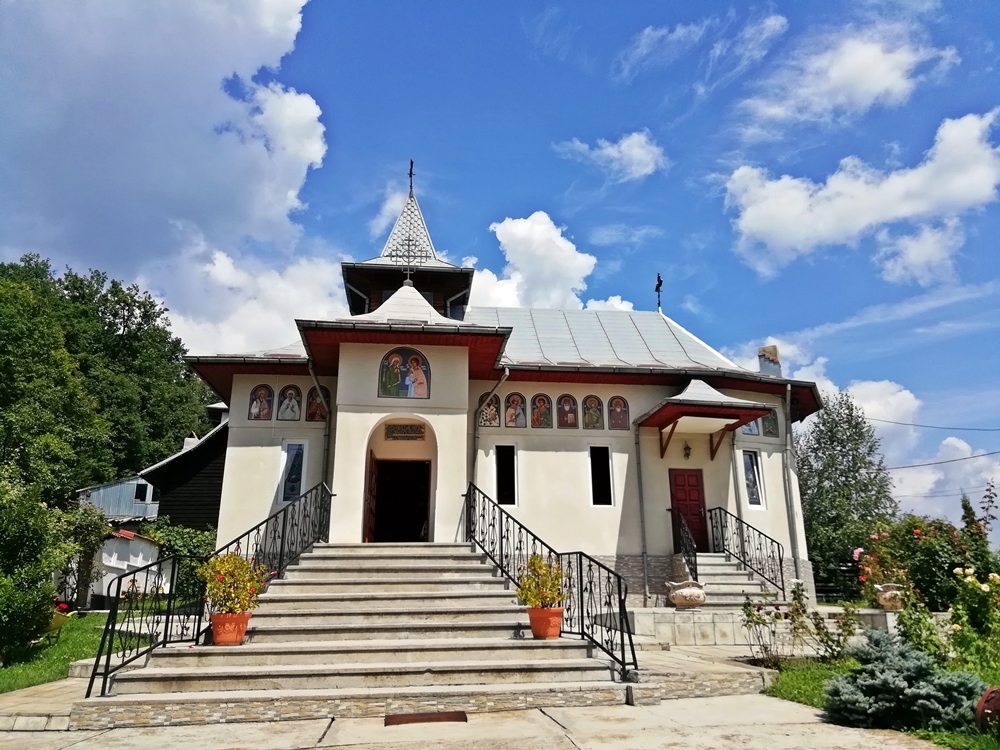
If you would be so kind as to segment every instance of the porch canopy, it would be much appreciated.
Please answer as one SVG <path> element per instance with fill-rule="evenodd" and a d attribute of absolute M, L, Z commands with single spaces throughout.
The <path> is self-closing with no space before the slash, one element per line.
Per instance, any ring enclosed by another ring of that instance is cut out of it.
<path fill-rule="evenodd" d="M 774 409 L 770 405 L 725 395 L 699 379 L 693 379 L 680 394 L 664 399 L 652 409 L 634 421 L 639 427 L 653 427 L 658 429 L 660 438 L 660 456 L 664 456 L 674 433 L 678 430 L 686 434 L 706 434 L 710 436 L 711 459 L 714 459 L 725 435 L 756 419 L 768 415 Z"/>

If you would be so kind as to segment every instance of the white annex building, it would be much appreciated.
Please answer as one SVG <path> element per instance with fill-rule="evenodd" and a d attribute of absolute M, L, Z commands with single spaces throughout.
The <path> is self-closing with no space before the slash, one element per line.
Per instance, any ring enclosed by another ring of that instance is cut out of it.
<path fill-rule="evenodd" d="M 791 425 L 822 408 L 816 384 L 782 378 L 776 350 L 762 350 L 759 373 L 740 367 L 658 311 L 607 311 L 469 307 L 473 270 L 445 263 L 437 255 L 412 190 L 379 258 L 342 265 L 351 317 L 329 321 L 297 320 L 301 342 L 275 351 L 189 358 L 191 365 L 231 407 L 218 529 L 220 545 L 236 537 L 312 487 L 324 482 L 333 490 L 329 542 L 462 542 L 464 497 L 471 482 L 556 550 L 580 550 L 615 568 L 628 581 L 631 603 L 661 603 L 684 547 L 718 552 L 735 526 L 749 526 L 762 548 L 746 555 L 773 556 L 774 542 L 781 546 L 781 569 L 769 577 L 802 578 L 812 588 L 791 440 Z"/>

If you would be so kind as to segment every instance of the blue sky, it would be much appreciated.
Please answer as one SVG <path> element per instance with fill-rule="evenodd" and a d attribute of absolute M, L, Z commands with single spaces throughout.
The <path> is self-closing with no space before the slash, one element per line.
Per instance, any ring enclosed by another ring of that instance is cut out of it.
<path fill-rule="evenodd" d="M 654 279 L 663 274 L 663 312 L 739 361 L 751 362 L 763 341 L 779 343 L 786 373 L 818 380 L 825 389 L 850 388 L 872 417 L 955 427 L 1000 428 L 1000 265 L 997 187 L 1000 183 L 1000 7 L 991 2 L 666 3 L 341 3 L 280 0 L 127 3 L 79 2 L 73 7 L 11 0 L 0 60 L 0 194 L 0 258 L 35 251 L 76 268 L 98 267 L 150 287 L 170 306 L 175 329 L 195 352 L 260 350 L 294 339 L 293 318 L 341 315 L 345 311 L 338 262 L 377 255 L 405 187 L 408 159 L 416 160 L 416 191 L 436 245 L 455 263 L 475 263 L 479 304 L 655 306 Z M 897 492 L 908 507 L 954 515 L 958 489 L 978 490 L 1000 465 L 988 458 L 897 472 Z M 1000 450 L 1000 433 L 919 429 L 879 424 L 890 466 Z"/>

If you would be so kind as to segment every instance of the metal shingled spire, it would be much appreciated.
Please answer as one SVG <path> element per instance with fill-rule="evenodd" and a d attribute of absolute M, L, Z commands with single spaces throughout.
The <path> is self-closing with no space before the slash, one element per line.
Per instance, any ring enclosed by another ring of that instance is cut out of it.
<path fill-rule="evenodd" d="M 410 180 L 410 191 L 401 213 L 397 219 L 382 251 L 379 257 L 391 259 L 394 264 L 411 267 L 420 266 L 438 259 L 427 229 L 426 224 L 413 192 L 412 182 L 413 174 L 413 163 L 411 159 L 409 176 Z"/>

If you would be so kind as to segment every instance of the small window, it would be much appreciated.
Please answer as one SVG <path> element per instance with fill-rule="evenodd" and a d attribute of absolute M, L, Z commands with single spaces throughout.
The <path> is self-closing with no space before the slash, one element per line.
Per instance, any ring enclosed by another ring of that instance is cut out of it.
<path fill-rule="evenodd" d="M 134 502 L 144 502 L 146 501 L 148 485 L 138 483 L 135 485 Z"/>
<path fill-rule="evenodd" d="M 498 505 L 516 505 L 516 481 L 515 446 L 495 446 L 496 476 L 496 493 Z"/>
<path fill-rule="evenodd" d="M 761 478 L 759 453 L 756 451 L 743 451 L 743 459 L 748 502 L 749 506 L 755 506 L 759 507 L 763 506 L 762 484 Z"/>
<path fill-rule="evenodd" d="M 303 494 L 303 478 L 305 463 L 306 444 L 302 442 L 287 442 L 285 446 L 285 458 L 281 489 L 281 501 L 287 503 L 295 500 Z"/>
<path fill-rule="evenodd" d="M 747 435 L 751 435 L 756 436 L 760 435 L 760 426 L 758 420 L 754 420 L 742 426 L 741 430 L 742 434 Z"/>
<path fill-rule="evenodd" d="M 778 419 L 776 411 L 772 410 L 768 415 L 764 416 L 761 420 L 763 436 L 767 437 L 778 438 L 779 434 Z"/>
<path fill-rule="evenodd" d="M 592 493 L 592 501 L 594 505 L 612 505 L 612 497 L 610 451 L 608 447 L 598 446 L 590 446 L 590 462 Z"/>
<path fill-rule="evenodd" d="M 159 488 L 153 487 L 152 496 L 150 500 L 151 503 L 158 503 L 160 499 L 160 493 Z"/>

